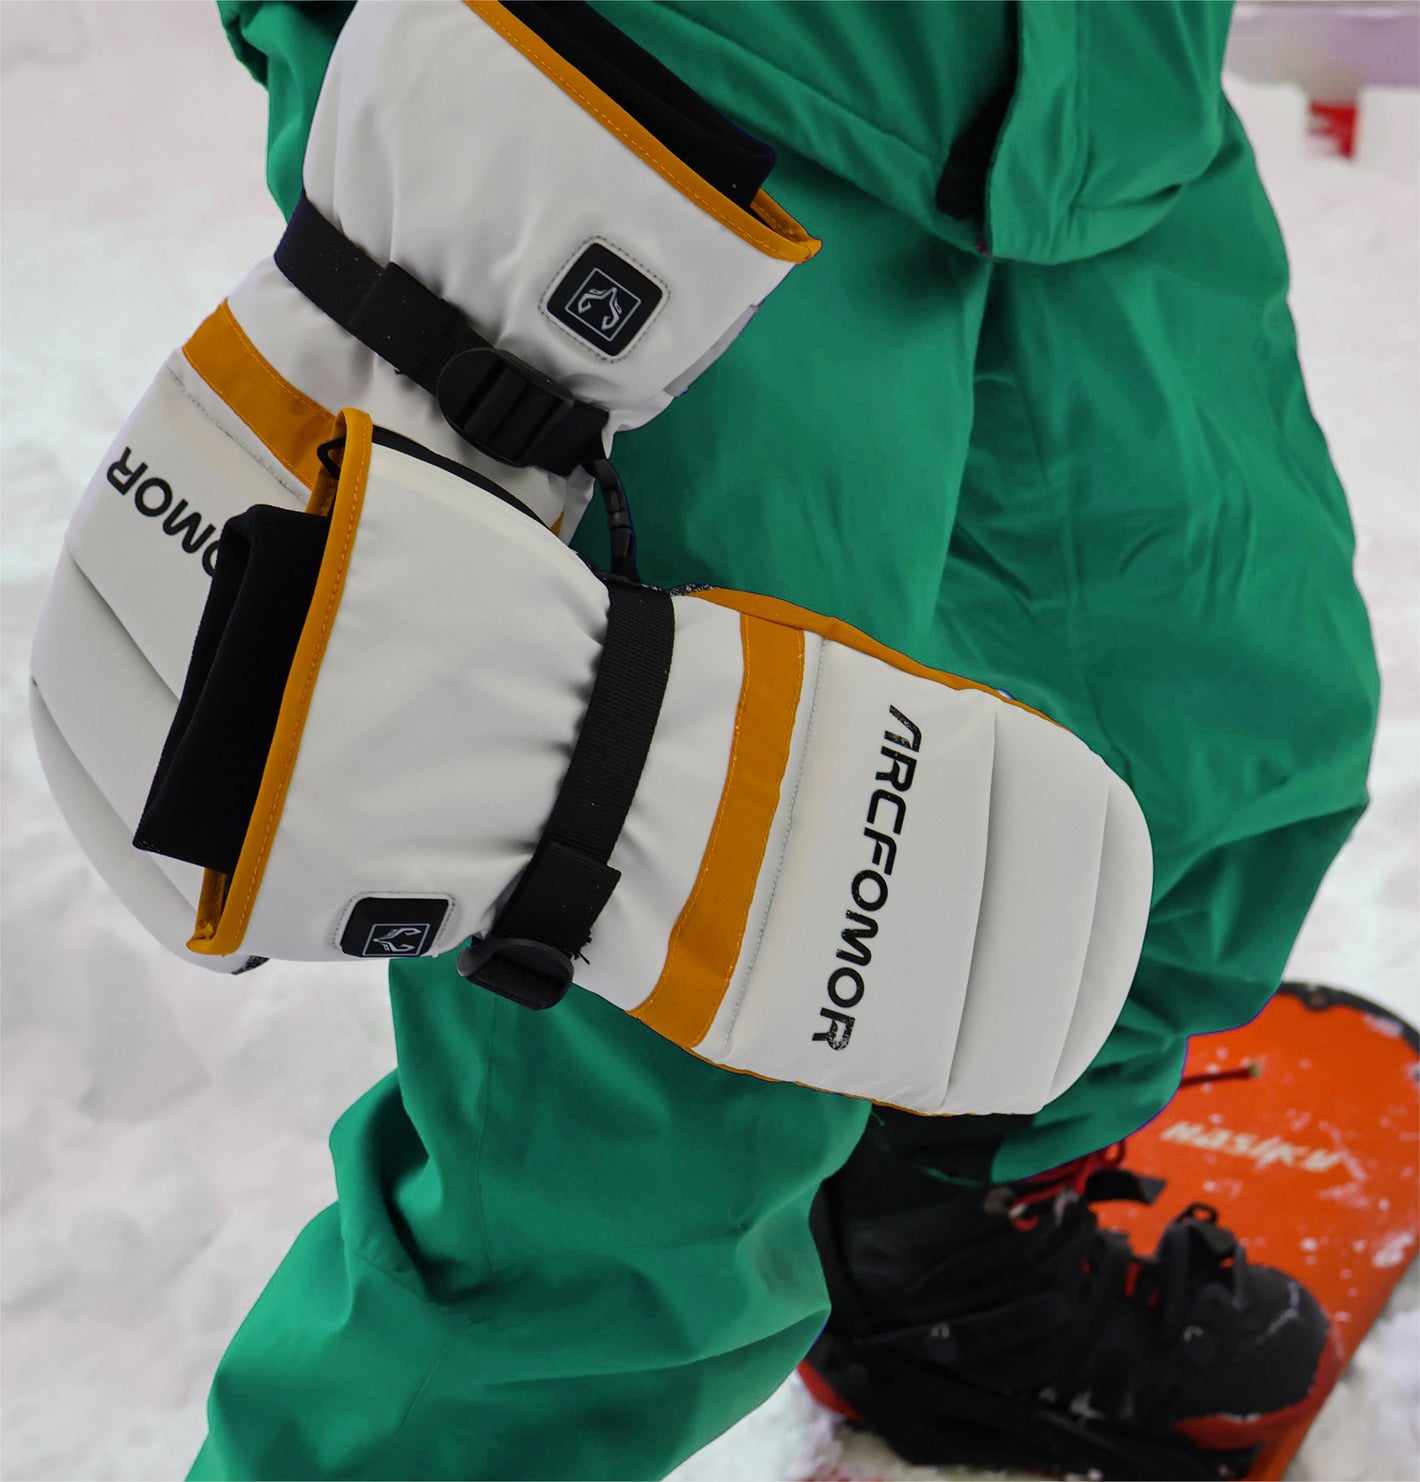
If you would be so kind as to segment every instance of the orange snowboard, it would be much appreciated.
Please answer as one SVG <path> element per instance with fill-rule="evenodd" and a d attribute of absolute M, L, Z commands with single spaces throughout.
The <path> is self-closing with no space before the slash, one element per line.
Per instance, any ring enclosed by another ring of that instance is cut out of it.
<path fill-rule="evenodd" d="M 1129 1139 L 1128 1166 L 1135 1172 L 1167 1179 L 1167 1188 L 1152 1207 L 1114 1203 L 1098 1208 L 1102 1223 L 1129 1233 L 1136 1250 L 1151 1251 L 1165 1223 L 1193 1202 L 1215 1206 L 1254 1262 L 1282 1268 L 1303 1280 L 1330 1314 L 1335 1352 L 1324 1382 L 1328 1391 L 1403 1276 L 1417 1246 L 1417 1167 L 1420 1163 L 1420 1061 L 1416 1029 L 1358 996 L 1311 984 L 1287 984 L 1246 1027 L 1193 1039 L 1182 1090 L 1157 1117 Z M 1263 1452 L 1248 1478 L 1280 1479 L 1314 1416 L 1314 1409 Z M 1237 1072 L 1236 1078 L 1197 1080 L 1220 1072 Z"/>

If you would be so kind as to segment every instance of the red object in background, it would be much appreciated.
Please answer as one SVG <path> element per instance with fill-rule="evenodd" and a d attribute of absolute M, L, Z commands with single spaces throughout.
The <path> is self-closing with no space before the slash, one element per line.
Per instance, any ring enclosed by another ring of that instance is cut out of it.
<path fill-rule="evenodd" d="M 1334 102 L 1312 101 L 1310 105 L 1310 136 L 1328 143 L 1334 152 L 1345 158 L 1354 157 L 1357 123 L 1357 104 L 1353 102 Z"/>

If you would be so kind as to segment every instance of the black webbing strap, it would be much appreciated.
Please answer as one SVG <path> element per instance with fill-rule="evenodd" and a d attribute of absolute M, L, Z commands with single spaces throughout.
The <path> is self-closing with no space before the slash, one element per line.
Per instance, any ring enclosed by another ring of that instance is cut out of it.
<path fill-rule="evenodd" d="M 602 455 L 606 410 L 580 401 L 553 380 L 487 342 L 461 312 L 395 263 L 379 264 L 345 236 L 302 194 L 273 257 L 279 270 L 318 309 L 436 399 L 446 419 L 467 442 L 498 461 L 515 466 L 534 465 L 564 477 L 591 457 Z"/>
<path fill-rule="evenodd" d="M 562 999 L 574 975 L 572 960 L 580 953 L 620 876 L 608 863 L 634 797 L 654 735 L 671 666 L 674 635 L 673 601 L 665 591 L 610 580 L 606 635 L 598 668 L 577 741 L 559 792 L 531 861 L 485 937 L 474 936 L 457 961 L 463 977 L 530 1008 L 548 1008 Z"/>

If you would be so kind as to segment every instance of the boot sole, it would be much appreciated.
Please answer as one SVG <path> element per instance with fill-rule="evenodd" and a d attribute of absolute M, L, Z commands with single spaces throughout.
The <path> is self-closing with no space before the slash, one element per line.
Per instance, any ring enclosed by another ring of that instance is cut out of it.
<path fill-rule="evenodd" d="M 1262 1448 L 1254 1444 L 1202 1449 L 1183 1437 L 1177 1441 L 1141 1436 L 965 1384 L 936 1368 L 905 1362 L 880 1350 L 874 1354 L 872 1373 L 848 1344 L 826 1330 L 797 1370 L 811 1395 L 824 1408 L 878 1435 L 910 1465 L 1012 1468 L 1050 1475 L 1089 1473 L 1122 1482 L 1233 1482 L 1246 1476 Z"/>

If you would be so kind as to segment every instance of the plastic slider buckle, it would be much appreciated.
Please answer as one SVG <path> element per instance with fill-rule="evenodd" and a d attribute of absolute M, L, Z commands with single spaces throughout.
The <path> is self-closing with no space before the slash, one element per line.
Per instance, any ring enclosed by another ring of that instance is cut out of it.
<path fill-rule="evenodd" d="M 486 346 L 462 351 L 447 362 L 436 382 L 436 397 L 443 416 L 460 436 L 480 451 L 502 463 L 520 467 L 541 463 L 548 438 L 580 402 L 552 379 L 496 347 Z"/>
<path fill-rule="evenodd" d="M 574 977 L 572 961 L 564 952 L 543 942 L 519 938 L 480 937 L 475 934 L 460 953 L 456 965 L 458 973 L 466 980 L 534 1010 L 550 1009 L 562 1000 Z"/>

